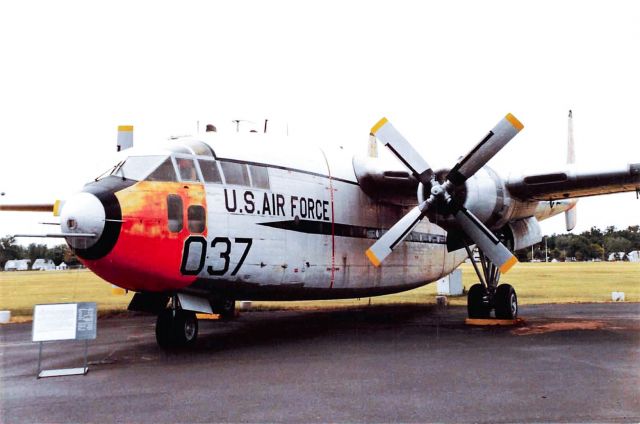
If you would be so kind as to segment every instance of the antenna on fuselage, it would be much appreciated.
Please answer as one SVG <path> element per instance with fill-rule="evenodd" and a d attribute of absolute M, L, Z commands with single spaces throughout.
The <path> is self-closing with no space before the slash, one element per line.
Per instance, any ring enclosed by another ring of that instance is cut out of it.
<path fill-rule="evenodd" d="M 255 129 L 256 123 L 252 121 L 248 120 L 244 120 L 237 119 L 231 121 L 236 124 L 236 132 L 239 133 L 240 131 L 240 124 L 242 123 L 246 123 L 251 125 L 249 132 L 254 133 L 258 133 Z"/>
<path fill-rule="evenodd" d="M 568 117 L 568 130 L 567 153 L 567 164 L 571 164 L 575 163 L 575 149 L 573 131 L 572 110 L 569 110 Z"/>
<path fill-rule="evenodd" d="M 567 164 L 575 164 L 575 149 L 573 131 L 573 123 L 572 110 L 569 110 L 568 117 L 568 128 L 567 151 Z M 565 212 L 565 222 L 567 231 L 571 231 L 576 226 L 577 222 L 577 200 L 574 200 L 574 206 Z"/>
<path fill-rule="evenodd" d="M 122 125 L 118 126 L 117 149 L 118 152 L 133 147 L 133 125 Z"/>

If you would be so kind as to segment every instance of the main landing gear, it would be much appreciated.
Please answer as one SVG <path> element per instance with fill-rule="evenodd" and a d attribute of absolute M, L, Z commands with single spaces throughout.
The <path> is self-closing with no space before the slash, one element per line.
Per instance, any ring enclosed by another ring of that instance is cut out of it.
<path fill-rule="evenodd" d="M 509 284 L 503 283 L 498 286 L 501 274 L 499 269 L 480 251 L 481 272 L 469 248 L 465 247 L 479 279 L 480 283 L 474 284 L 470 289 L 468 293 L 468 301 L 467 306 L 469 318 L 489 318 L 492 310 L 494 310 L 496 319 L 516 319 L 518 314 L 518 307 L 517 296 L 514 288 Z"/>

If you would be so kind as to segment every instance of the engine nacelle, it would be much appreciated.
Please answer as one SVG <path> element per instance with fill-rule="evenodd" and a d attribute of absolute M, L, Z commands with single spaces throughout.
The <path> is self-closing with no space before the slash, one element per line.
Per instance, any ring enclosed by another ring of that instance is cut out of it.
<path fill-rule="evenodd" d="M 454 202 L 462 205 L 471 212 L 490 229 L 495 230 L 501 229 L 508 221 L 515 205 L 506 188 L 504 180 L 494 171 L 486 165 L 465 182 L 464 186 L 457 187 L 451 194 Z M 427 215 L 430 221 L 436 223 L 449 231 L 457 229 L 457 225 L 449 207 L 441 202 L 437 202 L 429 211 Z M 420 184 L 418 188 L 418 200 L 422 202 L 429 197 L 431 188 Z M 442 183 L 448 173 L 447 169 L 436 172 L 436 179 Z"/>
<path fill-rule="evenodd" d="M 503 230 L 504 236 L 507 240 L 507 245 L 514 251 L 529 247 L 542 241 L 542 233 L 539 223 L 535 217 L 530 217 L 528 218 L 510 222 Z"/>

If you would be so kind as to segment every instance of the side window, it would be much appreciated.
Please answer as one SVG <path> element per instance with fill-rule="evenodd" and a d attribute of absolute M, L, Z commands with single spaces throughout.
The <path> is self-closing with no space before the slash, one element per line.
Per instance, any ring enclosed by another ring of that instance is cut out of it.
<path fill-rule="evenodd" d="M 269 182 L 268 171 L 266 167 L 254 165 L 250 165 L 249 168 L 251 176 L 252 183 L 252 187 L 267 189 L 269 188 Z"/>
<path fill-rule="evenodd" d="M 205 160 L 198 160 L 203 177 L 206 183 L 220 183 L 222 182 L 219 170 L 215 161 Z"/>
<path fill-rule="evenodd" d="M 182 181 L 196 182 L 199 181 L 196 170 L 194 162 L 192 159 L 176 158 L 176 161 L 178 166 L 180 177 Z"/>
<path fill-rule="evenodd" d="M 167 158 L 158 168 L 149 175 L 146 179 L 150 181 L 177 181 L 177 179 L 174 167 L 171 158 Z"/>
<path fill-rule="evenodd" d="M 249 186 L 249 177 L 246 165 L 232 162 L 220 161 L 220 164 L 227 184 L 242 185 Z"/>
<path fill-rule="evenodd" d="M 206 221 L 205 216 L 205 210 L 203 206 L 197 205 L 191 205 L 188 209 L 188 228 L 191 233 L 203 233 L 205 229 L 205 225 Z"/>
<path fill-rule="evenodd" d="M 183 205 L 181 197 L 177 195 L 170 194 L 167 198 L 168 212 L 168 225 L 169 231 L 174 232 L 178 232 L 182 230 L 183 226 Z"/>

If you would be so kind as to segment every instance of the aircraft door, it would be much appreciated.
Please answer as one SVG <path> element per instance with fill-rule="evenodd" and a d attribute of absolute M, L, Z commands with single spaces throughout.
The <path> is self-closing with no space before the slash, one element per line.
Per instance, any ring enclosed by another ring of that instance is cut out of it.
<path fill-rule="evenodd" d="M 207 228 L 206 198 L 204 186 L 194 159 L 183 157 L 174 158 L 181 184 L 177 186 L 175 192 L 167 195 L 168 230 L 179 234 L 179 238 L 185 242 L 181 267 L 182 274 L 192 274 L 203 267 L 201 262 L 205 255 Z"/>

